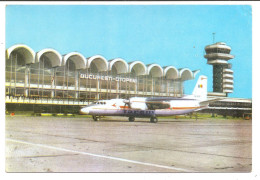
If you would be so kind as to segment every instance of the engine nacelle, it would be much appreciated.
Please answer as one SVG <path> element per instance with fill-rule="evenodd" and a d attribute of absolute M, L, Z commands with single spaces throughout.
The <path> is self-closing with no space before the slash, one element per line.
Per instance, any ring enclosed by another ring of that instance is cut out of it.
<path fill-rule="evenodd" d="M 133 97 L 129 99 L 130 108 L 132 109 L 145 110 L 147 109 L 147 106 L 145 102 L 146 98 L 142 97 Z"/>

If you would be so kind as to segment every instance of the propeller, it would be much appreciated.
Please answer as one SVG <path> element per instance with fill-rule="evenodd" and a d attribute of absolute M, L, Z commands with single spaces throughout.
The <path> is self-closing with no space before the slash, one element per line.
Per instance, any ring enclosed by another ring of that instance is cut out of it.
<path fill-rule="evenodd" d="M 131 105 L 130 98 L 126 99 L 123 101 L 123 102 L 128 105 L 129 108 L 131 108 Z"/>

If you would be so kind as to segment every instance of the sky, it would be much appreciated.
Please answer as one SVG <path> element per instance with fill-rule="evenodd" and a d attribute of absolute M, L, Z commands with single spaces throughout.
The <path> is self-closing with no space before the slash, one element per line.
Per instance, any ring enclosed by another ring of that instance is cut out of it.
<path fill-rule="evenodd" d="M 252 98 L 252 9 L 250 5 L 56 5 L 52 6 L 40 5 L 8 5 L 6 8 L 6 49 L 16 44 L 26 44 L 36 52 L 46 48 L 53 48 L 62 54 L 66 54 L 74 51 L 81 52 L 86 58 L 98 54 L 104 56 L 108 60 L 119 57 L 129 62 L 136 60 L 140 60 L 146 64 L 156 63 L 162 66 L 174 65 L 177 68 L 188 68 L 193 71 L 199 69 L 200 73 L 196 76 L 196 80 L 190 80 L 185 82 L 185 94 L 191 94 L 199 74 L 208 76 L 208 91 L 213 91 L 212 84 L 212 66 L 207 64 L 207 60 L 203 57 L 205 46 L 213 43 L 213 37 L 212 33 L 215 33 L 215 42 L 224 42 L 232 48 L 231 54 L 236 57 L 229 61 L 232 65 L 232 69 L 234 72 L 234 92 L 228 95 L 230 97 L 247 98 Z"/>

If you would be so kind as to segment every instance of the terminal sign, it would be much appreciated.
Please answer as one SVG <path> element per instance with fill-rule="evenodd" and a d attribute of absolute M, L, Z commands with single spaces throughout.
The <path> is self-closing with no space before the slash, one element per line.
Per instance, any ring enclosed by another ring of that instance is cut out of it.
<path fill-rule="evenodd" d="M 116 81 L 125 82 L 136 83 L 137 80 L 133 78 L 124 78 L 120 77 L 104 76 L 100 75 L 86 74 L 80 74 L 80 78 L 85 79 L 92 79 L 96 80 L 97 78 L 97 80 L 101 79 L 99 80 L 112 81 Z"/>

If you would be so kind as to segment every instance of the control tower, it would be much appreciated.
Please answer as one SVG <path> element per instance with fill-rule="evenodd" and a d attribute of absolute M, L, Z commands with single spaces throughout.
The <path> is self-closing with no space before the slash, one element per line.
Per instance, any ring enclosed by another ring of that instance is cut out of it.
<path fill-rule="evenodd" d="M 216 93 L 222 93 L 226 95 L 227 97 L 228 93 L 233 93 L 233 70 L 231 70 L 232 66 L 232 64 L 228 63 L 228 59 L 229 60 L 234 58 L 234 56 L 230 54 L 231 50 L 231 47 L 227 46 L 226 43 L 222 42 L 217 42 L 217 43 L 206 46 L 205 49 L 206 55 L 203 56 L 207 59 L 207 64 L 212 65 L 213 65 L 213 92 Z"/>

